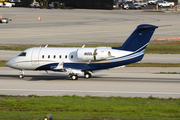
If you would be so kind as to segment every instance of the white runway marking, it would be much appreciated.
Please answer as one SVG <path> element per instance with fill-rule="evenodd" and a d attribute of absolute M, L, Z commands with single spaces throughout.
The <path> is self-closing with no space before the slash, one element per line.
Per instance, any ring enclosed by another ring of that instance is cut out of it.
<path fill-rule="evenodd" d="M 180 93 L 176 93 L 166 92 L 138 92 L 124 91 L 95 91 L 81 90 L 48 90 L 34 89 L 0 89 L 0 91 L 23 91 L 34 92 L 32 91 L 41 92 L 72 92 L 87 93 L 117 93 L 132 94 L 169 94 L 180 95 Z"/>

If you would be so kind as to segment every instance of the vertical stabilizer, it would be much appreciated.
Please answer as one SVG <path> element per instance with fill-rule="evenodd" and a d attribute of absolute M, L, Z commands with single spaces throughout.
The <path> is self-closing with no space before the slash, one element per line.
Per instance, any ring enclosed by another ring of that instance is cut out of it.
<path fill-rule="evenodd" d="M 147 24 L 143 24 L 138 26 L 137 27 L 134 31 L 122 45 L 121 47 L 113 47 L 112 49 L 124 50 L 129 51 L 137 51 L 145 49 L 151 38 L 156 28 L 159 28 L 156 26 Z"/>

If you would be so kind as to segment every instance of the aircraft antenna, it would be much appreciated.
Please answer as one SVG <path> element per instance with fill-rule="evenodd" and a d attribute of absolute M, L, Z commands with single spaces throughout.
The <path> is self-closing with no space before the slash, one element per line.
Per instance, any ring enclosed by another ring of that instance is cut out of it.
<path fill-rule="evenodd" d="M 81 47 L 84 48 L 86 46 L 84 45 Z"/>
<path fill-rule="evenodd" d="M 48 47 L 48 43 L 45 47 L 46 49 Z"/>

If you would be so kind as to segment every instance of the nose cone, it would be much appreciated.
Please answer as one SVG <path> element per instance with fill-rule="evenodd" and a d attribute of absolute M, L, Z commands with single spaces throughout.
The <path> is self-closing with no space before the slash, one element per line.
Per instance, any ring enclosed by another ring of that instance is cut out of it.
<path fill-rule="evenodd" d="M 12 59 L 8 61 L 5 65 L 8 67 L 14 68 L 15 66 L 14 60 Z"/>
<path fill-rule="evenodd" d="M 10 61 L 12 60 L 9 61 L 5 64 L 7 67 L 11 67 L 11 62 Z"/>

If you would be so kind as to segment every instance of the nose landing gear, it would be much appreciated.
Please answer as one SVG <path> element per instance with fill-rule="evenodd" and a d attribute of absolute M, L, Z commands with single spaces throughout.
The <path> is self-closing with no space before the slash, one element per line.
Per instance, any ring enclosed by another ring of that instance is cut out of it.
<path fill-rule="evenodd" d="M 20 70 L 20 74 L 19 77 L 20 79 L 24 78 L 24 71 L 22 70 Z"/>

